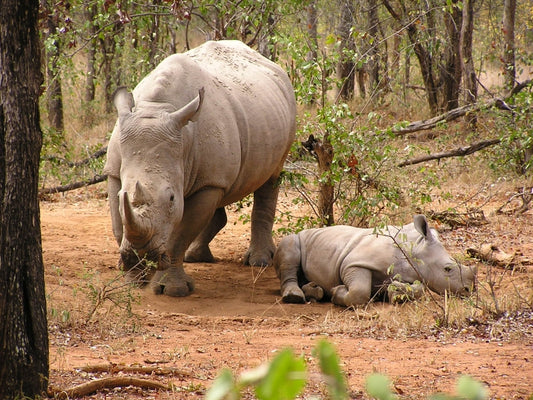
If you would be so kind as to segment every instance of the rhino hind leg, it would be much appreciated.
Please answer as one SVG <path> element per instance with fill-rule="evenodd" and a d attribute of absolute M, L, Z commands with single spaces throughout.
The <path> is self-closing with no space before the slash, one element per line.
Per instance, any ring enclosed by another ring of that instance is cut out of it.
<path fill-rule="evenodd" d="M 372 277 L 372 273 L 369 269 L 353 266 L 349 266 L 345 268 L 344 267 L 341 276 L 342 285 L 337 286 L 332 289 L 332 296 L 331 300 L 334 304 L 347 307 L 363 305 L 368 303 L 371 297 Z"/>
<path fill-rule="evenodd" d="M 187 262 L 206 262 L 210 263 L 215 261 L 209 247 L 209 244 L 216 235 L 227 223 L 227 216 L 224 207 L 222 207 L 217 209 L 209 223 L 190 245 L 185 254 L 184 261 Z"/>
<path fill-rule="evenodd" d="M 280 288 L 283 302 L 288 303 L 306 303 L 306 297 L 299 284 L 304 280 L 303 273 L 301 266 L 301 258 L 300 243 L 298 235 L 289 235 L 282 239 L 274 255 L 273 264 L 277 275 L 280 280 Z"/>
<path fill-rule="evenodd" d="M 244 257 L 244 264 L 254 266 L 266 266 L 271 264 L 275 250 L 276 249 L 272 238 L 272 230 L 276 207 L 279 189 L 277 183 L 277 176 L 270 179 L 258 189 L 254 193 L 254 200 L 251 219 L 251 239 L 249 248 Z"/>

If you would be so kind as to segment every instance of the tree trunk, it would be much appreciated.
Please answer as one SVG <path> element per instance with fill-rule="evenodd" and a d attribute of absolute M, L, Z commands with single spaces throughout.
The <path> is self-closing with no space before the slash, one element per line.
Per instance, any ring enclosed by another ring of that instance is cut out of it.
<path fill-rule="evenodd" d="M 416 26 L 416 21 L 410 21 L 407 27 L 408 36 L 413 48 L 419 62 L 421 74 L 423 79 L 426 92 L 429 109 L 432 116 L 436 115 L 438 111 L 438 102 L 437 89 L 433 69 L 433 59 L 430 52 L 422 45 L 422 41 L 419 38 L 418 30 Z M 396 12 L 390 4 L 388 0 L 383 0 L 383 4 L 395 20 L 403 26 L 402 15 Z"/>
<path fill-rule="evenodd" d="M 46 65 L 47 81 L 46 100 L 48 115 L 48 119 L 50 126 L 58 132 L 64 132 L 63 108 L 60 70 L 59 66 L 60 44 L 58 39 L 52 39 L 52 46 L 46 46 Z M 46 29 L 44 35 L 46 41 L 56 33 L 57 27 L 54 12 L 46 0 L 41 0 L 41 6 L 46 12 Z"/>
<path fill-rule="evenodd" d="M 373 92 L 378 88 L 380 80 L 380 58 L 378 46 L 379 41 L 378 36 L 378 26 L 379 22 L 377 10 L 377 5 L 375 0 L 367 0 L 368 12 L 368 25 L 367 29 L 371 42 L 368 52 L 369 58 L 368 66 L 369 82 L 370 91 Z"/>
<path fill-rule="evenodd" d="M 502 25 L 502 31 L 504 38 L 504 45 L 502 58 L 504 70 L 505 83 L 505 87 L 510 90 L 514 87 L 516 79 L 515 52 L 515 34 L 514 36 L 515 25 L 516 0 L 504 0 L 504 5 Z"/>
<path fill-rule="evenodd" d="M 88 35 L 89 33 L 89 43 L 87 53 L 87 60 L 86 83 L 84 101 L 89 103 L 95 100 L 95 68 L 96 46 L 96 28 L 94 24 L 96 13 L 96 4 L 89 5 L 87 0 L 86 1 L 85 16 L 86 20 L 89 24 Z"/>
<path fill-rule="evenodd" d="M 342 99 L 349 100 L 353 97 L 355 81 L 355 64 L 351 55 L 355 48 L 355 44 L 351 33 L 351 29 L 354 25 L 354 20 L 353 16 L 355 12 L 353 5 L 352 0 L 341 0 L 340 6 L 341 10 L 341 15 L 337 31 L 341 41 L 340 50 L 341 55 L 337 69 L 337 77 L 341 80 L 342 84 L 339 93 Z"/>
<path fill-rule="evenodd" d="M 474 20 L 473 9 L 475 0 L 463 0 L 463 22 L 461 30 L 461 57 L 464 79 L 465 101 L 468 104 L 474 104 L 477 100 L 477 79 L 474 64 L 472 52 Z M 467 115 L 466 120 L 468 127 L 472 130 L 476 129 L 477 120 L 476 113 L 472 112 Z"/>
<path fill-rule="evenodd" d="M 442 85 L 442 101 L 440 109 L 445 111 L 449 111 L 459 106 L 459 100 L 461 76 L 460 43 L 460 35 L 462 24 L 462 13 L 460 9 L 457 5 L 458 0 L 453 0 L 449 7 L 449 11 L 444 11 L 444 23 L 447 34 L 447 44 L 444 53 L 444 63 L 440 69 L 440 81 Z"/>
<path fill-rule="evenodd" d="M 38 24 L 39 0 L 3 0 L 0 9 L 0 222 L 0 399 L 33 398 L 44 393 L 48 385 L 49 362 L 44 273 L 42 256 L 38 191 L 39 156 L 42 143 L 42 135 L 39 123 L 39 94 L 42 81 Z"/>

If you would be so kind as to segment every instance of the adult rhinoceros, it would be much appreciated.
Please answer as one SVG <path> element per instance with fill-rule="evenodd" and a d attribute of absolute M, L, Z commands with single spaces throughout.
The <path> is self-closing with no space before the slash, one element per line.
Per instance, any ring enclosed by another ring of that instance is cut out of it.
<path fill-rule="evenodd" d="M 474 289 L 475 273 L 471 268 L 460 265 L 449 255 L 438 238 L 437 232 L 429 227 L 426 218 L 422 215 L 415 215 L 413 223 L 399 227 L 389 226 L 382 229 L 364 229 L 347 226 L 336 226 L 305 230 L 282 239 L 274 256 L 274 265 L 281 282 L 281 292 L 283 301 L 291 303 L 302 303 L 307 300 L 329 298 L 335 304 L 343 306 L 354 306 L 367 303 L 376 292 L 391 284 L 393 288 L 406 289 L 405 284 L 420 283 L 413 286 L 408 286 L 406 295 L 410 296 L 409 289 L 418 291 L 423 283 L 432 290 L 442 294 L 446 291 L 462 295 L 469 293 Z"/>
<path fill-rule="evenodd" d="M 118 113 L 118 120 L 109 143 L 105 171 L 108 175 L 108 190 L 113 232 L 117 240 L 125 269 L 137 272 L 140 256 L 158 263 L 150 282 L 154 292 L 175 296 L 187 296 L 194 288 L 193 280 L 184 272 L 183 261 L 214 261 L 208 244 L 226 223 L 225 206 L 241 199 L 249 193 L 254 193 L 251 229 L 251 242 L 244 262 L 255 266 L 269 264 L 275 249 L 271 234 L 278 193 L 276 184 L 294 137 L 296 108 L 293 89 L 285 71 L 239 41 L 206 42 L 192 51 L 168 57 L 137 85 L 131 94 L 124 88 L 117 90 L 114 100 Z"/>

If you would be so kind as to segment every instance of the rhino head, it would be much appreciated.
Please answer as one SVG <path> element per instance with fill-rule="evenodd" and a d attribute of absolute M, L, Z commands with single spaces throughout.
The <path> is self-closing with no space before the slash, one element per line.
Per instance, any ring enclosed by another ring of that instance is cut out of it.
<path fill-rule="evenodd" d="M 459 295 L 469 295 L 475 288 L 476 270 L 474 268 L 462 265 L 450 256 L 440 241 L 436 231 L 430 228 L 425 216 L 421 215 L 415 215 L 413 224 L 414 228 L 418 234 L 418 238 L 414 240 L 414 243 L 409 240 L 407 244 L 403 243 L 402 247 L 409 260 L 412 277 L 411 279 L 424 282 L 430 289 L 440 294 L 450 292 Z"/>
<path fill-rule="evenodd" d="M 119 116 L 121 163 L 120 173 L 121 189 L 118 194 L 119 198 L 119 210 L 123 227 L 123 236 L 120 250 L 122 254 L 132 253 L 132 249 L 141 257 L 145 256 L 151 261 L 160 261 L 161 257 L 166 255 L 170 257 L 172 234 L 182 219 L 184 203 L 184 186 L 183 145 L 182 128 L 197 116 L 203 101 L 203 89 L 199 90 L 199 95 L 178 111 L 170 111 L 168 106 L 160 109 L 152 105 L 136 111 L 133 95 L 124 88 L 119 88 L 114 95 L 114 102 Z"/>

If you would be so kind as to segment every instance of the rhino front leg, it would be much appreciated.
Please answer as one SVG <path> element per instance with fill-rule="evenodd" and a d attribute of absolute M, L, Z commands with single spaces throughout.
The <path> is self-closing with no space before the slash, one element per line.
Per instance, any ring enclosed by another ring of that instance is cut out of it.
<path fill-rule="evenodd" d="M 209 248 L 209 244 L 216 235 L 227 223 L 227 217 L 225 209 L 222 207 L 216 210 L 214 215 L 209 224 L 191 244 L 187 250 L 184 261 L 189 262 L 214 262 L 214 258 Z"/>
<path fill-rule="evenodd" d="M 350 266 L 345 268 L 341 268 L 341 280 L 344 284 L 334 287 L 332 290 L 332 297 L 331 301 L 336 305 L 348 307 L 353 306 L 363 305 L 369 302 L 371 297 L 372 277 L 372 272 L 367 269 L 359 267 Z"/>
<path fill-rule="evenodd" d="M 282 301 L 288 303 L 305 303 L 306 299 L 304 293 L 300 288 L 298 284 L 298 273 L 302 273 L 301 268 L 301 254 L 299 237 L 296 235 L 289 235 L 282 239 L 275 253 L 273 260 L 273 265 L 281 284 L 281 289 Z"/>
<path fill-rule="evenodd" d="M 155 294 L 164 294 L 176 297 L 188 296 L 194 289 L 194 280 L 184 271 L 183 262 L 186 250 L 193 241 L 206 227 L 210 222 L 214 215 L 223 193 L 222 189 L 217 189 L 213 188 L 200 191 L 185 200 L 183 215 L 179 226 L 175 227 L 170 239 L 166 255 L 161 258 L 157 271 L 151 281 L 151 286 Z"/>
<path fill-rule="evenodd" d="M 275 246 L 272 237 L 272 230 L 276 207 L 279 189 L 277 185 L 277 177 L 270 179 L 258 189 L 254 193 L 254 200 L 251 219 L 251 240 L 249 248 L 244 257 L 244 262 L 246 265 L 259 266 L 271 265 L 273 255 L 275 250 Z"/>

